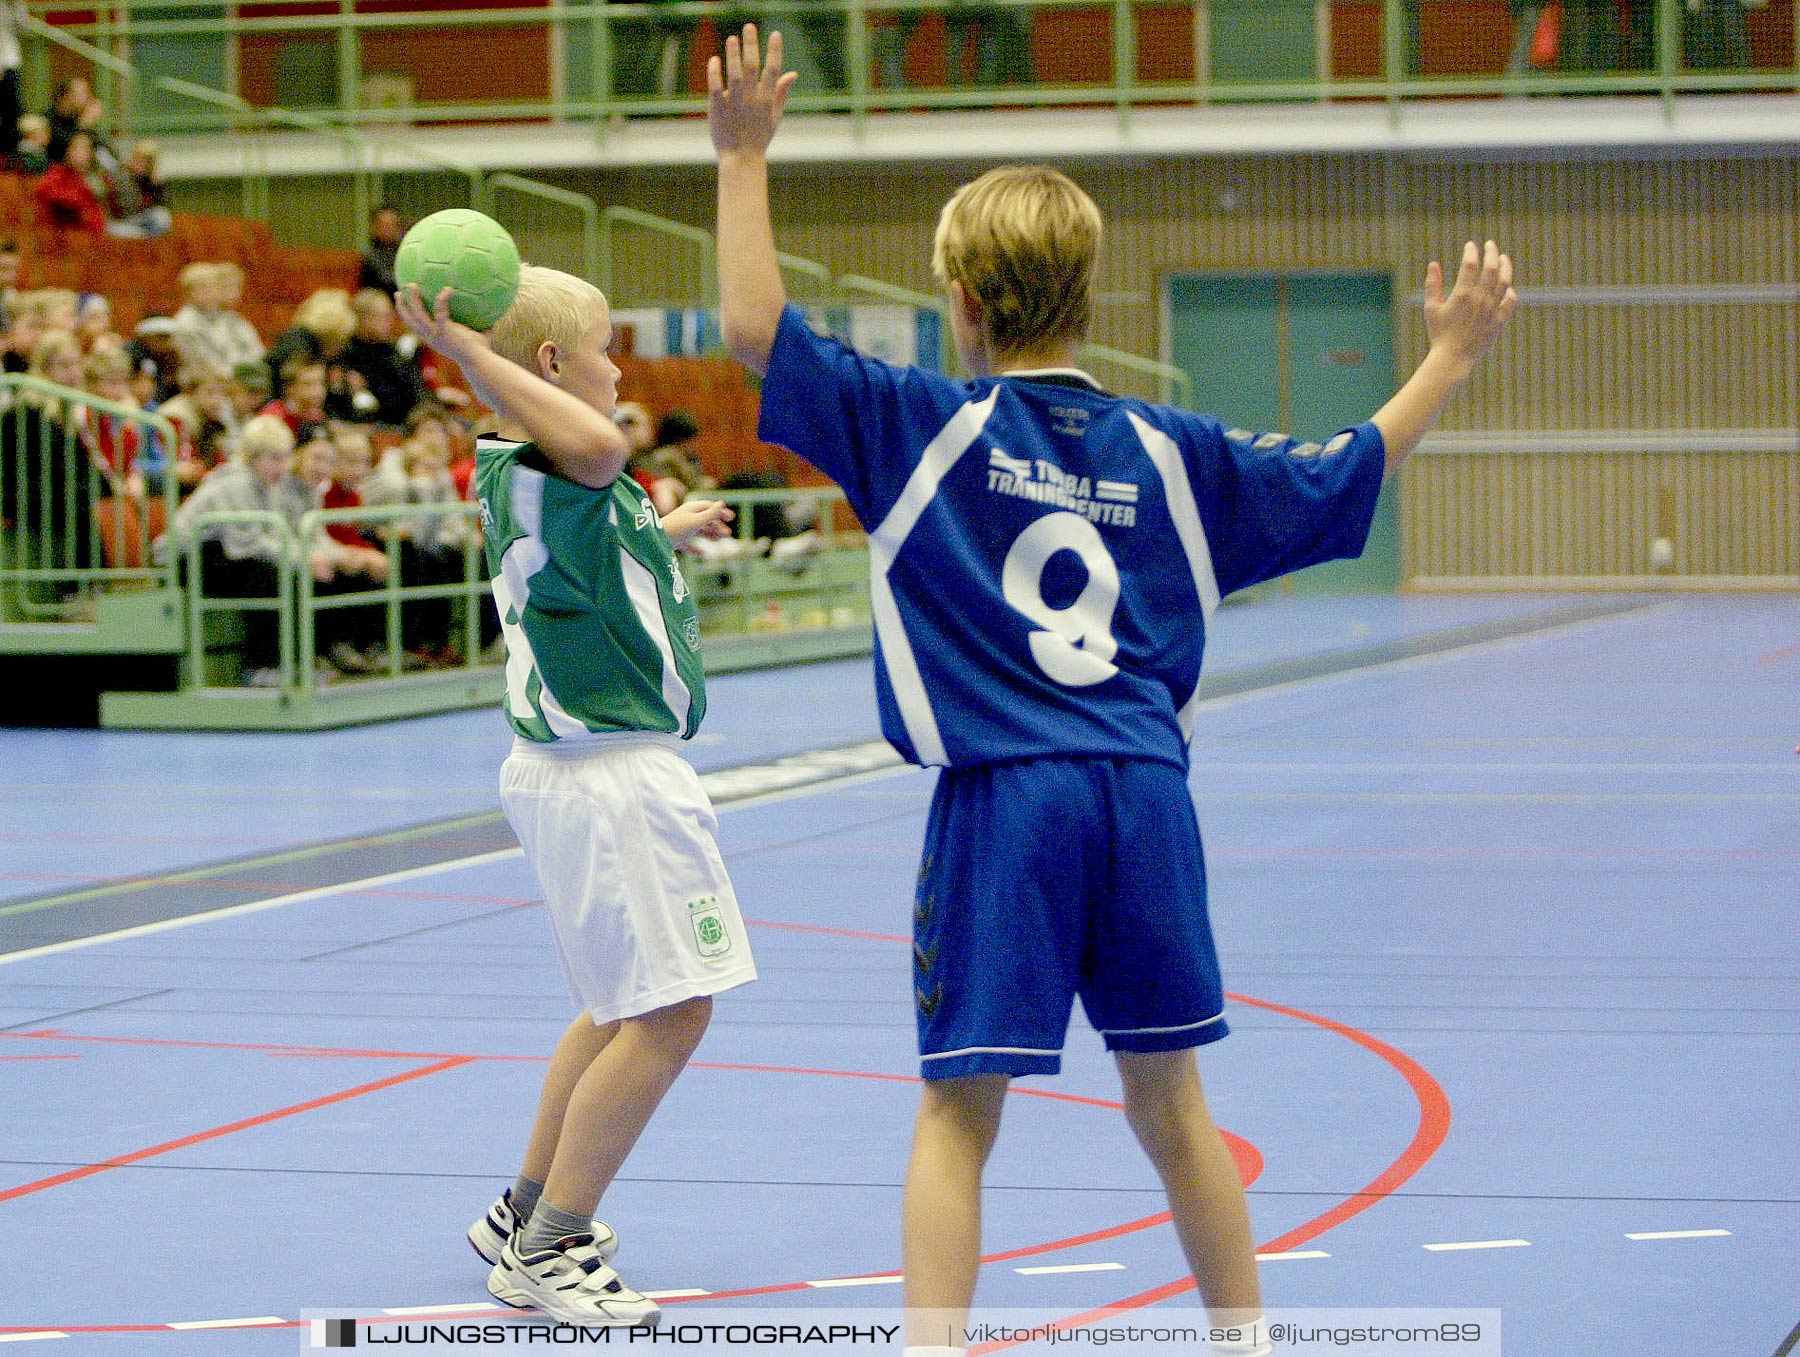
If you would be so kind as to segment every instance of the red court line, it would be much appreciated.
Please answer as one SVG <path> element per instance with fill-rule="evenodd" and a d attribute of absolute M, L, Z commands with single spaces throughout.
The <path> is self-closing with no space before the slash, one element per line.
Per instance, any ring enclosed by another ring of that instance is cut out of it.
<path fill-rule="evenodd" d="M 756 919 L 745 919 L 747 925 L 778 930 L 899 943 L 909 943 L 911 939 L 897 935 L 849 929 Z"/>
<path fill-rule="evenodd" d="M 70 1053 L 62 1054 L 42 1054 L 0 1055 L 0 1062 L 15 1061 L 56 1060 L 78 1060 L 82 1057 L 78 1054 Z"/>
<path fill-rule="evenodd" d="M 473 1062 L 473 1057 L 452 1057 L 421 1068 L 393 1075 L 348 1089 L 172 1140 L 6 1190 L 0 1192 L 0 1203 L 89 1177 L 115 1168 L 129 1165 L 181 1149 L 401 1084 Z"/>
<path fill-rule="evenodd" d="M 1413 1137 L 1398 1157 L 1362 1190 L 1296 1228 L 1256 1247 L 1259 1253 L 1285 1252 L 1316 1238 L 1381 1201 L 1417 1173 L 1444 1143 L 1451 1121 L 1451 1105 L 1438 1082 L 1410 1056 L 1370 1034 L 1328 1018 L 1291 1007 L 1228 992 L 1227 999 L 1317 1025 L 1373 1052 L 1405 1077 L 1419 1104 L 1419 1122 Z M 1196 1290 L 1195 1281 L 1190 1275 L 1112 1303 L 1060 1320 L 1049 1327 L 1065 1332 Z M 1021 1345 L 1002 1341 L 968 1348 L 968 1357 L 977 1357 Z"/>
<path fill-rule="evenodd" d="M 1755 662 L 1759 665 L 1773 664 L 1791 658 L 1800 657 L 1800 644 L 1798 644 L 1758 656 Z"/>

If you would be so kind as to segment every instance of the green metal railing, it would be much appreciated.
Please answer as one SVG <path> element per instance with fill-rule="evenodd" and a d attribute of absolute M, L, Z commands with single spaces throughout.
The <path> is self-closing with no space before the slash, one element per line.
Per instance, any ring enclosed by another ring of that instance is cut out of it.
<path fill-rule="evenodd" d="M 568 212 L 574 213 L 580 240 L 580 260 L 571 262 L 572 270 L 589 279 L 608 279 L 595 284 L 610 295 L 610 239 L 603 236 L 600 210 L 592 198 L 580 193 L 506 173 L 496 173 L 488 176 L 480 194 L 482 208 L 497 219 L 505 220 L 511 229 L 520 234 L 530 226 L 521 227 L 516 216 L 504 212 L 501 205 L 505 194 L 522 196 L 550 209 L 553 214 Z M 554 266 L 558 261 L 540 257 L 533 261 Z"/>
<path fill-rule="evenodd" d="M 30 376 L 0 375 L 0 481 L 4 486 L 4 527 L 0 529 L 0 617 L 7 621 L 61 623 L 86 620 L 99 593 L 115 588 L 173 584 L 174 565 L 151 561 L 150 540 L 157 516 L 172 522 L 177 499 L 175 430 L 163 417 Z M 94 451 L 102 418 L 113 421 L 111 436 L 120 445 L 131 430 L 138 441 L 137 471 L 148 462 L 149 439 L 157 439 L 167 458 L 162 486 L 139 496 L 99 462 Z"/>
<path fill-rule="evenodd" d="M 659 0 L 655 3 L 605 4 L 592 0 L 533 9 L 359 11 L 343 0 L 337 13 L 302 15 L 270 13 L 274 0 L 247 0 L 222 17 L 214 0 L 127 0 L 88 23 L 62 26 L 67 34 L 127 60 L 138 44 L 176 38 L 328 40 L 334 44 L 335 102 L 316 111 L 344 126 L 383 124 L 417 115 L 438 123 L 544 119 L 594 122 L 604 135 L 612 116 L 692 115 L 704 100 L 684 89 L 674 97 L 620 96 L 614 88 L 613 62 L 621 46 L 619 25 L 692 24 L 721 17 L 715 0 Z M 1109 55 L 1095 54 L 1092 79 L 976 88 L 950 86 L 877 88 L 870 77 L 871 25 L 952 9 L 956 0 L 767 0 L 743 11 L 765 26 L 786 27 L 799 47 L 807 29 L 830 25 L 825 35 L 845 58 L 842 88 L 801 87 L 794 100 L 795 111 L 833 111 L 862 119 L 881 110 L 1067 106 L 1114 107 L 1124 123 L 1140 105 L 1353 99 L 1385 101 L 1396 109 L 1404 100 L 1539 93 L 1560 94 L 1627 93 L 1658 95 L 1667 103 L 1683 93 L 1747 90 L 1800 91 L 1800 50 L 1788 51 L 1765 69 L 1695 69 L 1688 65 L 1717 58 L 1684 51 L 1684 0 L 1657 0 L 1646 69 L 1514 74 L 1494 73 L 1494 41 L 1487 29 L 1470 30 L 1464 72 L 1427 77 L 1415 73 L 1423 4 L 1418 0 L 1384 0 L 1379 77 L 1337 80 L 1327 69 L 1308 79 L 1281 74 L 1277 62 L 1270 77 L 1211 78 L 1207 50 L 1195 49 L 1192 80 L 1146 80 L 1139 77 L 1139 17 L 1148 10 L 1171 8 L 1144 0 L 993 0 L 983 8 L 1056 21 L 1060 11 L 1105 14 L 1109 29 Z M 566 50 L 585 53 L 583 69 L 564 71 L 548 97 L 491 103 L 427 102 L 408 109 L 362 106 L 366 40 L 373 35 L 462 31 L 475 49 L 484 28 L 541 29 L 544 60 Z M 188 115 L 157 112 L 139 120 L 146 132 L 230 131 L 239 125 L 228 108 Z M 572 82 L 589 91 L 580 99 L 554 93 Z M 1229 0 L 1202 0 L 1202 9 L 1229 12 Z M 1469 24 L 1488 23 L 1471 4 Z M 1434 0 L 1434 9 L 1456 8 L 1456 0 Z M 1319 9 L 1329 25 L 1332 6 Z"/>

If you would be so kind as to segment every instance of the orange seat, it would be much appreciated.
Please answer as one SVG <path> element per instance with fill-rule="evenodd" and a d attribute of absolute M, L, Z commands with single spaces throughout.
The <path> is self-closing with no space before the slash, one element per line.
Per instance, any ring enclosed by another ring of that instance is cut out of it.
<path fill-rule="evenodd" d="M 96 501 L 96 517 L 101 539 L 102 554 L 106 567 L 114 569 L 141 569 L 148 559 L 148 544 L 164 533 L 166 518 L 166 505 L 162 499 L 151 499 L 143 503 L 125 497 L 107 496 Z"/>

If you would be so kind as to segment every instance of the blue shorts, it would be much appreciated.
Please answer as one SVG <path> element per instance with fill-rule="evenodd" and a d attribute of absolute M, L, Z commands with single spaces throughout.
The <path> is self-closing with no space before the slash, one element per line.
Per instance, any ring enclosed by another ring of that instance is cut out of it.
<path fill-rule="evenodd" d="M 922 1072 L 927 1080 L 990 1072 L 1017 1075 L 1057 1072 L 1075 996 L 1110 1050 L 1147 1052 L 1193 1048 L 1227 1035 L 1219 970 L 1206 910 L 1204 868 L 1197 818 L 1183 771 L 1170 763 L 1072 756 L 944 770 L 933 799 L 915 900 L 914 977 Z"/>

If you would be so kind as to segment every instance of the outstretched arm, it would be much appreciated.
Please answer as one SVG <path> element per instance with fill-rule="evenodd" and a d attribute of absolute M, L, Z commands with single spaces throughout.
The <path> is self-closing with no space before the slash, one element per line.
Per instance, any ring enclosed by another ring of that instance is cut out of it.
<path fill-rule="evenodd" d="M 1372 418 L 1385 439 L 1387 475 L 1392 475 L 1437 421 L 1449 401 L 1472 374 L 1519 303 L 1513 287 L 1512 261 L 1490 239 L 1482 250 L 1473 241 L 1466 243 L 1456 282 L 1449 296 L 1445 297 L 1442 265 L 1434 259 L 1428 267 L 1425 288 L 1425 313 L 1430 346 L 1427 356 L 1404 386 Z"/>
<path fill-rule="evenodd" d="M 734 357 L 760 376 L 768 366 L 786 297 L 775 248 L 769 210 L 767 152 L 796 76 L 782 70 L 782 39 L 779 31 L 769 34 L 767 62 L 762 61 L 755 24 L 746 24 L 742 36 L 726 39 L 724 60 L 712 56 L 708 68 L 710 130 L 719 161 L 717 229 L 723 340 Z"/>
<path fill-rule="evenodd" d="M 563 389 L 493 352 L 484 334 L 451 320 L 448 311 L 449 287 L 440 291 L 434 310 L 427 310 L 416 282 L 396 294 L 396 307 L 401 318 L 427 346 L 456 363 L 483 401 L 521 425 L 561 476 L 592 488 L 605 488 L 623 471 L 631 446 L 622 430 L 607 416 Z"/>

